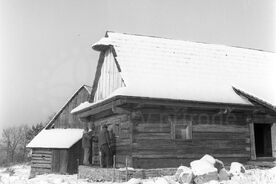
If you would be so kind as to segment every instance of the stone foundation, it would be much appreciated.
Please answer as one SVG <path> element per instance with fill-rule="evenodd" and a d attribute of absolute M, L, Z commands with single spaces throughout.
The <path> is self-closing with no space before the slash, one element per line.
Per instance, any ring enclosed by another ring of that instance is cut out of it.
<path fill-rule="evenodd" d="M 126 181 L 132 178 L 139 178 L 144 179 L 153 177 L 157 177 L 169 175 L 174 175 L 177 169 L 178 168 L 169 168 L 149 169 L 129 169 L 127 173 L 125 169 L 103 168 L 87 166 L 80 165 L 79 167 L 78 174 L 78 178 L 84 179 L 88 179 L 92 181 L 112 181 L 121 182 Z"/>

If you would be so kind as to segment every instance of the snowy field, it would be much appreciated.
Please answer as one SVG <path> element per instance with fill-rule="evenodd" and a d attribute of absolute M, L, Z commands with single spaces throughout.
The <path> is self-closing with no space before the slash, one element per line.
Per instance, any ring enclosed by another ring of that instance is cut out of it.
<path fill-rule="evenodd" d="M 16 165 L 9 168 L 0 168 L 0 184 L 83 184 L 94 183 L 83 179 L 77 179 L 77 175 L 65 175 L 51 174 L 39 175 L 32 179 L 28 179 L 30 171 L 30 165 Z M 209 184 L 219 184 L 217 183 L 224 184 L 276 184 L 276 167 L 270 169 L 257 169 L 247 170 L 245 174 L 231 178 L 231 180 L 225 181 L 220 182 L 214 181 L 209 182 Z M 125 184 L 178 184 L 177 182 L 173 182 L 167 177 L 163 177 L 161 178 L 155 178 L 144 180 L 133 179 L 128 182 L 125 182 Z M 99 182 L 96 184 L 111 184 L 111 182 Z"/>

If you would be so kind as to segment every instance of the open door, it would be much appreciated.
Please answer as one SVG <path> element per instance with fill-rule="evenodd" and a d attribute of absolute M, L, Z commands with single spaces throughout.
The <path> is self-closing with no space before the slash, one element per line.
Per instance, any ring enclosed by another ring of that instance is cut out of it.
<path fill-rule="evenodd" d="M 254 124 L 255 145 L 256 157 L 272 157 L 272 144 L 271 127 L 273 125 L 269 124 Z"/>

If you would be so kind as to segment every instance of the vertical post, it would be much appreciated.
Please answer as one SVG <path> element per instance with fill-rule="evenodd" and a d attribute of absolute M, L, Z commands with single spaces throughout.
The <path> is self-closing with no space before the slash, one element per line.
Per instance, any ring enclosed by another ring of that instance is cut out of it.
<path fill-rule="evenodd" d="M 79 170 L 79 159 L 76 160 L 77 164 L 77 174 Z"/>
<path fill-rule="evenodd" d="M 272 145 L 272 155 L 275 159 L 276 157 L 276 123 L 273 123 L 271 127 L 271 131 Z"/>
<path fill-rule="evenodd" d="M 101 151 L 99 151 L 99 156 L 100 166 L 102 169 L 102 160 L 101 157 L 102 159 L 101 155 Z"/>
<path fill-rule="evenodd" d="M 116 163 L 115 159 L 116 159 L 115 155 L 113 155 L 113 175 L 112 182 L 115 182 L 115 169 Z"/>
<path fill-rule="evenodd" d="M 128 181 L 128 160 L 126 155 L 126 181 Z"/>
<path fill-rule="evenodd" d="M 251 121 L 249 124 L 250 135 L 250 139 L 251 149 L 250 148 L 251 152 L 251 158 L 252 160 L 256 160 L 256 155 L 255 146 L 255 142 L 254 127 L 254 123 Z"/>

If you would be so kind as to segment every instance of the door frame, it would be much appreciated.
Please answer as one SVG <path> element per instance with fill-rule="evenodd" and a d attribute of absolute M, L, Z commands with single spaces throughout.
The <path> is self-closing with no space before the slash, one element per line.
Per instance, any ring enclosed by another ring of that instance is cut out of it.
<path fill-rule="evenodd" d="M 274 126 L 272 125 L 276 126 L 276 125 L 274 125 L 275 123 L 267 122 L 253 122 L 253 121 L 249 123 L 250 138 L 251 150 L 250 148 L 251 152 L 251 160 L 256 160 L 257 158 L 261 158 L 263 157 L 258 157 L 256 156 L 256 152 L 255 137 L 254 124 L 271 124 L 271 127 Z M 271 158 L 275 157 L 276 155 L 274 155 L 274 149 L 276 152 L 276 142 L 275 140 L 275 144 L 272 143 L 274 143 L 271 139 L 272 155 Z M 276 136 L 276 135 L 272 135 L 274 134 L 273 133 L 271 128 L 271 138 L 272 139 L 273 139 L 273 136 L 275 136 Z M 274 147 L 275 145 L 275 149 Z"/>

